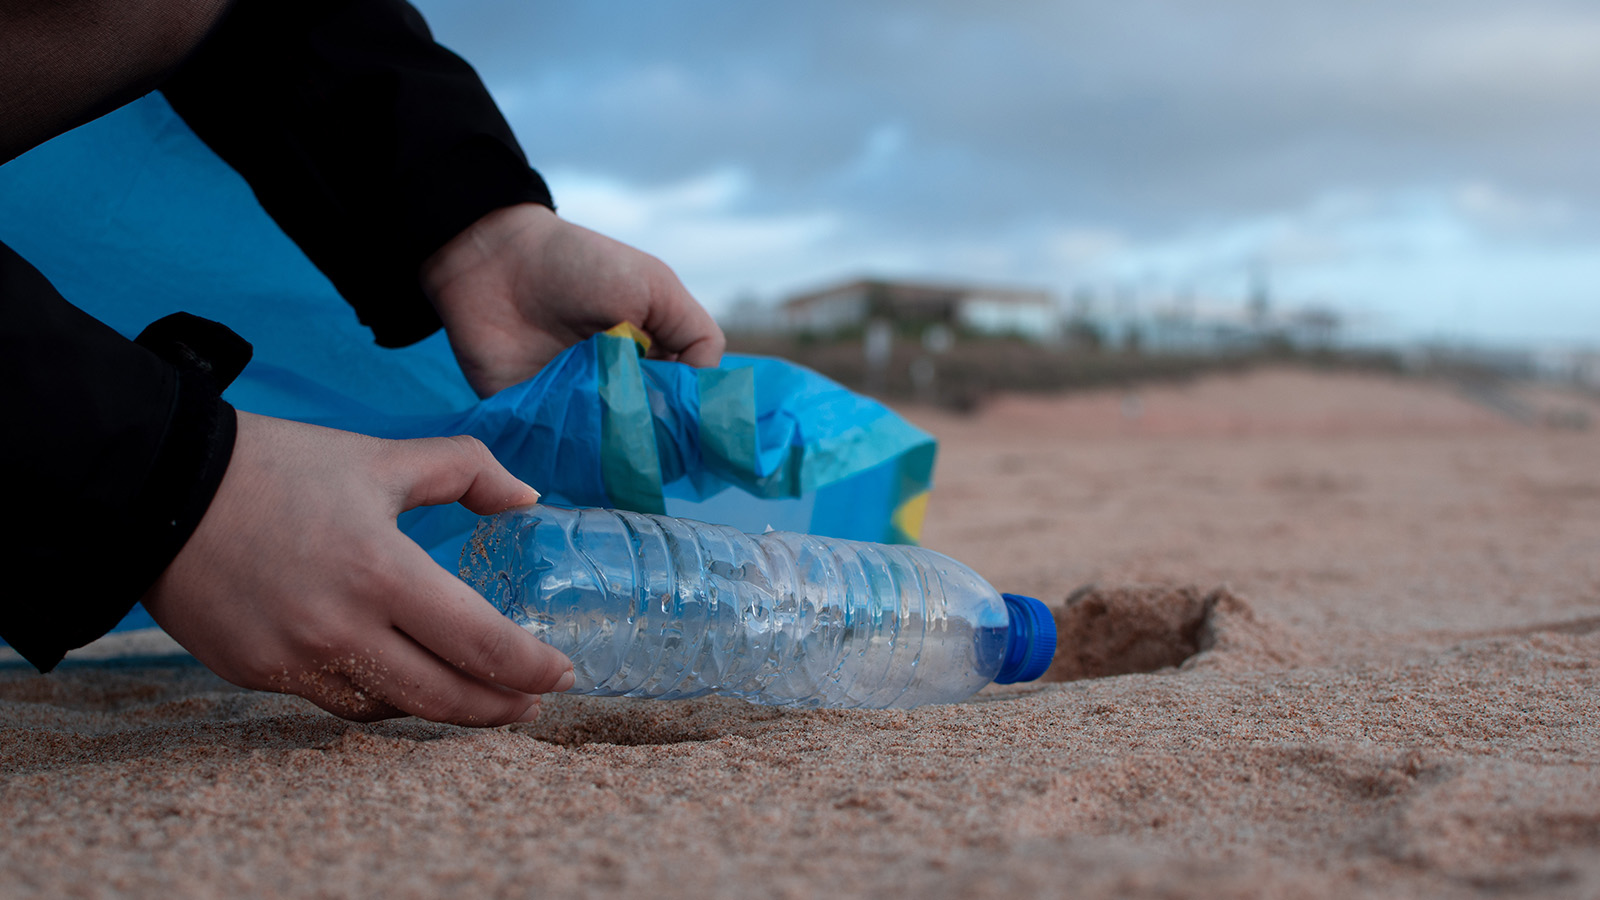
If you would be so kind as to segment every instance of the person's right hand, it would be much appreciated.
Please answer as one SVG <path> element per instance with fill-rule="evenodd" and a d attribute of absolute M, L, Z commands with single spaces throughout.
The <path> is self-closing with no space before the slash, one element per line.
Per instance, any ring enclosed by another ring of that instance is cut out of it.
<path fill-rule="evenodd" d="M 428 258 L 420 273 L 423 288 L 438 313 L 464 376 L 482 398 L 533 376 L 566 348 L 622 322 L 632 323 L 652 338 L 650 357 L 715 368 L 727 343 L 720 327 L 663 262 L 637 249 L 567 221 L 543 205 L 525 203 L 489 212 Z"/>
<path fill-rule="evenodd" d="M 467 437 L 390 441 L 240 412 L 236 446 L 227 472 L 198 529 L 142 601 L 159 624 L 212 671 L 242 687 L 297 694 L 342 717 L 365 721 L 410 714 L 438 721 L 485 726 L 530 720 L 537 712 L 540 693 L 567 690 L 574 681 L 568 659 L 505 618 L 396 528 L 397 514 L 420 505 L 459 502 L 482 515 L 533 503 L 539 495 L 500 466 L 480 441 Z"/>

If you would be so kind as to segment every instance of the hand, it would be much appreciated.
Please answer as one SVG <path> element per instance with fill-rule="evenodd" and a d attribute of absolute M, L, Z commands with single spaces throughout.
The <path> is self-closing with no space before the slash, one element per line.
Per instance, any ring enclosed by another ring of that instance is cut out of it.
<path fill-rule="evenodd" d="M 725 345 L 722 331 L 666 265 L 650 255 L 559 218 L 551 209 L 535 204 L 523 204 L 494 211 L 469 227 L 426 261 L 421 272 L 423 287 L 441 317 L 464 375 L 481 397 L 531 377 L 565 348 L 626 320 L 652 336 L 651 356 L 706 367 L 718 365 Z"/>
<path fill-rule="evenodd" d="M 564 656 L 503 617 L 469 587 L 445 571 L 396 527 L 396 515 L 411 507 L 457 501 L 483 515 L 533 503 L 539 495 L 499 466 L 481 442 L 467 437 L 390 441 L 240 412 L 235 450 L 218 492 L 190 540 L 143 599 L 148 611 L 168 633 L 218 675 L 242 687 L 298 694 L 340 717 L 366 721 L 408 714 L 468 725 L 495 725 L 531 719 L 537 713 L 539 694 L 572 686 L 571 665 Z"/>

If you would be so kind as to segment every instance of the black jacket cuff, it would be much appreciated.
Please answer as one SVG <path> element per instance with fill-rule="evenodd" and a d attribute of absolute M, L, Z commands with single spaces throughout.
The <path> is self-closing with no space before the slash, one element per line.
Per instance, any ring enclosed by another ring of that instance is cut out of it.
<path fill-rule="evenodd" d="M 224 476 L 236 438 L 236 414 L 219 394 L 250 358 L 250 346 L 221 325 L 182 314 L 160 320 L 132 343 L 61 299 L 38 273 L 0 245 L 0 343 L 8 351 L 2 365 L 14 392 L 1 403 L 17 432 L 0 457 L 21 482 L 15 498 L 18 512 L 0 549 L 8 579 L 0 604 L 0 636 L 40 671 L 51 670 L 69 650 L 96 639 L 114 627 L 157 580 L 199 525 Z"/>

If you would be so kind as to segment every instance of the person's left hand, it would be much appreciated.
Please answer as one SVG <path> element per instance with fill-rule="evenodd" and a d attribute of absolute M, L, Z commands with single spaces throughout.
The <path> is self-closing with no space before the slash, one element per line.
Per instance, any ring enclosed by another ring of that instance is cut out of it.
<path fill-rule="evenodd" d="M 718 326 L 663 262 L 641 251 L 564 220 L 543 205 L 523 204 L 490 212 L 432 255 L 421 268 L 422 284 L 440 316 L 465 377 L 482 397 L 531 377 L 562 350 L 625 320 L 652 337 L 651 356 L 706 367 L 718 365 L 726 342 Z"/>

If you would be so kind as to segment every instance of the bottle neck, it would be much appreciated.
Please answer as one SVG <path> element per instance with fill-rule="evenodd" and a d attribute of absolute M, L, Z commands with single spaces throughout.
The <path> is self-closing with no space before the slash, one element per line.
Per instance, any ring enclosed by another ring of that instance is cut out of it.
<path fill-rule="evenodd" d="M 994 681 L 1003 684 L 1035 680 L 1044 674 L 1053 659 L 1057 641 L 1054 618 L 1048 607 L 1036 599 L 1012 594 L 1002 594 L 1011 621 L 1007 632 L 1007 645 L 1001 668 Z"/>

